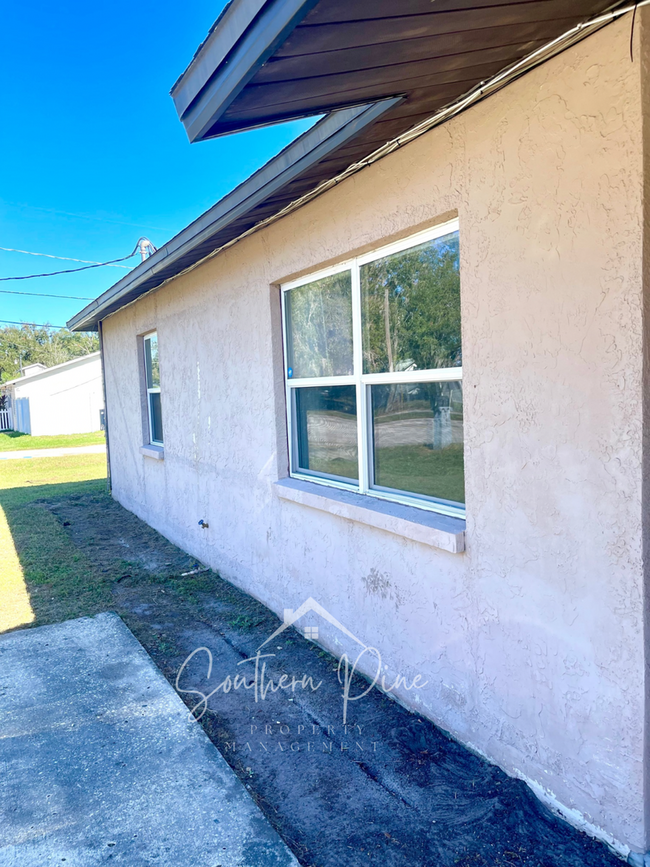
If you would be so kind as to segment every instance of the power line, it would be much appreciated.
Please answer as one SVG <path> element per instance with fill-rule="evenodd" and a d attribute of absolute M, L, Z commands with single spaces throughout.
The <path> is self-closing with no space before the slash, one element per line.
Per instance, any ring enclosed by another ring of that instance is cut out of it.
<path fill-rule="evenodd" d="M 142 237 L 138 240 L 131 254 L 114 260 L 110 260 L 106 262 L 89 264 L 85 265 L 80 268 L 69 269 L 53 272 L 29 275 L 6 277 L 0 277 L 0 282 L 12 280 L 21 280 L 52 276 L 77 272 L 110 265 L 130 259 L 139 251 L 143 262 L 147 255 L 147 250 L 149 250 L 149 256 L 158 249 L 146 238 Z"/>
<path fill-rule="evenodd" d="M 76 218 L 100 222 L 130 226 L 140 229 L 151 229 L 168 232 L 174 231 L 168 227 L 162 227 L 141 223 L 134 223 L 115 219 L 105 218 L 84 214 L 62 211 L 55 209 L 47 208 L 20 203 L 10 202 L 4 199 L 4 204 L 14 207 L 27 209 L 62 215 Z"/>
<path fill-rule="evenodd" d="M 0 277 L 0 282 L 12 280 L 21 280 L 38 278 L 78 272 L 114 264 L 114 263 L 124 261 L 134 256 L 137 250 L 137 246 L 135 250 L 127 256 L 115 260 L 111 260 L 107 262 L 87 265 L 78 268 L 61 270 L 61 271 L 36 274 L 19 276 L 5 277 Z"/>
<path fill-rule="evenodd" d="M 67 330 L 67 326 L 59 326 L 48 324 L 39 324 L 28 322 L 24 322 L 5 320 L 0 320 L 0 323 L 6 324 L 19 325 L 23 326 L 27 325 L 38 328 L 51 328 L 59 330 Z"/>
<path fill-rule="evenodd" d="M 0 293 L 5 294 L 14 294 L 32 297 L 39 297 L 56 298 L 78 300 L 94 300 L 90 297 L 73 296 L 38 293 L 22 292 L 14 290 L 0 290 Z"/>
<path fill-rule="evenodd" d="M 82 260 L 77 258 L 57 256 L 57 255 L 38 252 L 28 251 L 12 248 L 7 248 L 0 246 L 0 251 L 13 252 L 35 256 L 38 256 L 62 260 L 78 262 L 85 264 L 89 264 L 100 265 L 105 263 L 100 263 L 93 260 Z M 128 268 L 128 266 L 113 264 L 113 267 Z"/>

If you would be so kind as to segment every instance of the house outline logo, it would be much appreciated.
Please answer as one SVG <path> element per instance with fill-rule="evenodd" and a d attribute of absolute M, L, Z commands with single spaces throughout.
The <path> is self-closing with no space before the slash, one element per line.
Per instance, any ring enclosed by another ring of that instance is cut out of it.
<path fill-rule="evenodd" d="M 321 605 L 310 596 L 298 609 L 284 609 L 283 624 L 258 647 L 258 652 L 270 642 L 276 638 L 306 614 L 313 612 L 317 614 L 359 645 L 366 651 L 372 649 L 351 632 Z M 304 627 L 302 634 L 305 638 L 313 640 L 318 639 L 318 627 Z"/>
<path fill-rule="evenodd" d="M 355 661 L 351 662 L 345 651 L 338 662 L 337 677 L 342 689 L 343 713 L 343 725 L 347 724 L 348 705 L 363 698 L 377 685 L 380 690 L 387 694 L 400 687 L 407 690 L 424 688 L 428 682 L 420 683 L 421 676 L 416 674 L 410 686 L 403 675 L 398 673 L 393 684 L 387 686 L 381 654 L 377 648 L 365 644 L 310 596 L 297 610 L 285 609 L 283 622 L 257 649 L 254 656 L 241 660 L 237 664 L 254 663 L 254 680 L 247 682 L 246 677 L 238 674 L 233 677 L 227 675 L 225 679 L 207 694 L 194 688 L 182 689 L 179 684 L 182 671 L 198 653 L 205 652 L 208 661 L 207 680 L 211 679 L 213 663 L 212 653 L 208 647 L 197 647 L 183 663 L 176 677 L 176 690 L 180 693 L 197 695 L 201 698 L 190 711 L 190 716 L 199 720 L 207 709 L 209 699 L 220 691 L 227 693 L 234 689 L 253 689 L 255 702 L 264 701 L 269 687 L 274 691 L 294 689 L 299 686 L 303 689 L 317 690 L 323 681 L 314 686 L 311 676 L 305 675 L 301 678 L 291 677 L 283 673 L 276 685 L 266 674 L 266 658 L 275 657 L 275 653 L 262 653 L 263 648 L 307 614 L 313 611 L 359 645 L 361 649 Z M 359 662 L 366 653 L 374 654 L 377 666 L 374 676 L 363 675 L 368 683 L 357 696 L 350 694 L 354 677 L 358 672 Z M 307 627 L 303 633 L 308 637 L 318 637 L 317 627 Z"/>

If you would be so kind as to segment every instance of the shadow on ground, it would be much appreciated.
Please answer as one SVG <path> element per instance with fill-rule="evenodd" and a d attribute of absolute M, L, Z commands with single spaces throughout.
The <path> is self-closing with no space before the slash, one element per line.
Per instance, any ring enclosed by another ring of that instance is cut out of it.
<path fill-rule="evenodd" d="M 355 705 L 346 730 L 343 726 L 335 659 L 291 628 L 270 644 L 265 678 L 277 687 L 281 675 L 310 676 L 319 689 L 270 689 L 256 704 L 253 689 L 234 688 L 234 676 L 254 677 L 250 658 L 280 623 L 270 610 L 198 564 L 108 497 L 97 482 L 0 491 L 0 505 L 4 507 L 24 573 L 37 626 L 110 609 L 117 611 L 173 684 L 186 658 L 199 647 L 209 648 L 214 662 L 209 680 L 207 652 L 198 652 L 184 669 L 178 685 L 189 708 L 221 684 L 200 720 L 202 726 L 304 866 L 315 867 L 357 867 L 374 864 L 391 867 L 610 867 L 622 863 L 602 845 L 557 819 L 539 803 L 526 786 L 465 749 L 429 722 L 409 712 L 376 690 Z"/>

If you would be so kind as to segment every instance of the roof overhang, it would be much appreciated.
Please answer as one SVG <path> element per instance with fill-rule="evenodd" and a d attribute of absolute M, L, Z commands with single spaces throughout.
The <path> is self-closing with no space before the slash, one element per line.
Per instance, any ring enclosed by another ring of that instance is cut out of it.
<path fill-rule="evenodd" d="M 318 0 L 233 0 L 226 8 L 197 52 L 187 71 L 181 76 L 172 89 L 174 103 L 192 142 L 210 137 L 210 129 L 255 73 L 285 40 L 294 28 L 316 4 Z"/>
<path fill-rule="evenodd" d="M 395 105 L 400 99 L 390 99 L 379 102 L 331 113 L 302 135 L 248 179 L 135 268 L 121 280 L 75 315 L 67 324 L 74 331 L 96 330 L 100 320 L 204 260 L 300 195 L 302 177 Z M 314 184 L 307 181 L 308 188 Z"/>
<path fill-rule="evenodd" d="M 300 117 L 325 115 L 315 126 L 68 322 L 73 330 L 96 330 L 99 321 L 266 224 L 279 218 L 340 181 L 478 101 L 631 8 L 630 4 L 605 0 L 399 0 L 283 0 L 231 0 L 173 89 L 172 98 L 192 142 Z"/>
<path fill-rule="evenodd" d="M 402 129 L 431 114 L 466 91 L 578 24 L 613 6 L 612 0 L 447 0 L 301 0 L 232 0 L 172 90 L 173 101 L 191 142 L 393 96 L 402 94 L 408 103 L 393 112 L 392 117 L 402 119 Z"/>

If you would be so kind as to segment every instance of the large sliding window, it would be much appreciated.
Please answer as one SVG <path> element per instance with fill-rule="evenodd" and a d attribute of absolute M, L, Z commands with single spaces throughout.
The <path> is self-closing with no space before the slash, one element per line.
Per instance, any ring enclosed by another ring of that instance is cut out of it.
<path fill-rule="evenodd" d="M 143 341 L 147 404 L 149 427 L 149 442 L 155 445 L 163 446 L 163 431 L 161 397 L 157 333 L 153 332 L 144 336 Z"/>
<path fill-rule="evenodd" d="M 452 222 L 282 287 L 291 475 L 406 503 L 452 515 L 464 516 L 463 413 L 458 222 Z"/>

